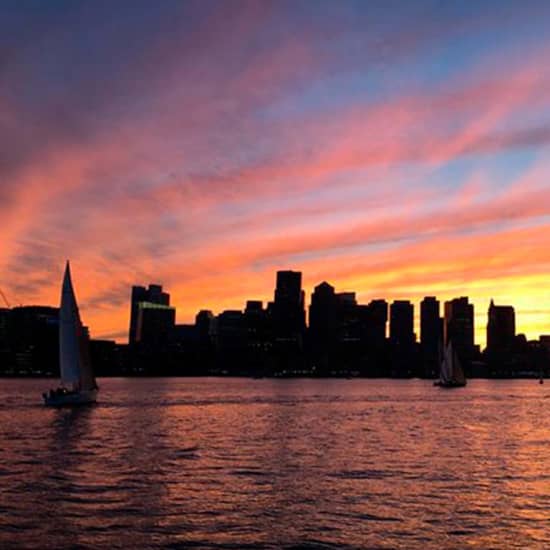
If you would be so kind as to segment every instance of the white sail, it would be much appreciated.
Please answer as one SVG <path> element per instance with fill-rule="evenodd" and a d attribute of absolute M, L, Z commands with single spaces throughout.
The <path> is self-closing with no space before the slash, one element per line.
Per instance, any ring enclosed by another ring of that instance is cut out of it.
<path fill-rule="evenodd" d="M 458 355 L 454 351 L 453 358 L 453 364 L 452 379 L 455 384 L 460 385 L 465 385 L 466 381 L 463 369 Z"/>
<path fill-rule="evenodd" d="M 69 261 L 67 263 L 62 288 L 59 337 L 60 347 L 60 369 L 62 385 L 70 389 L 81 391 L 94 389 L 96 385 L 92 371 L 89 356 L 89 343 L 81 322 L 71 279 Z"/>
<path fill-rule="evenodd" d="M 440 382 L 444 384 L 450 383 L 452 379 L 453 373 L 453 352 L 452 345 L 450 341 L 445 350 L 444 356 L 440 366 Z"/>
<path fill-rule="evenodd" d="M 463 369 L 457 353 L 453 349 L 452 342 L 449 342 L 445 350 L 445 354 L 440 366 L 440 376 L 439 383 L 440 385 L 449 387 L 462 386 L 466 385 L 466 381 Z"/>

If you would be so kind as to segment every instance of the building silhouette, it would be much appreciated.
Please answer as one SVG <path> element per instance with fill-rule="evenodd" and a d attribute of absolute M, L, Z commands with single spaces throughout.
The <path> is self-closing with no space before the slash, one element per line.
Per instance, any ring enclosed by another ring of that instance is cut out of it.
<path fill-rule="evenodd" d="M 148 288 L 141 286 L 133 286 L 131 293 L 131 305 L 130 318 L 129 337 L 128 342 L 130 346 L 136 343 L 137 339 L 140 303 L 146 303 L 166 306 L 170 306 L 170 297 L 168 293 L 163 292 L 162 286 L 157 284 L 150 284 Z"/>
<path fill-rule="evenodd" d="M 46 306 L 21 306 L 9 309 L 8 330 L 8 342 L 12 355 L 13 367 L 18 374 L 59 374 L 59 308 Z"/>
<path fill-rule="evenodd" d="M 422 359 L 424 370 L 424 375 L 431 378 L 438 375 L 443 348 L 443 320 L 440 316 L 440 302 L 434 297 L 425 297 L 420 304 L 420 338 Z"/>
<path fill-rule="evenodd" d="M 462 361 L 467 376 L 471 374 L 471 363 L 477 355 L 477 352 L 474 341 L 474 305 L 469 303 L 468 297 L 461 297 L 445 302 L 444 309 L 444 344 L 452 343 L 454 349 Z"/>
<path fill-rule="evenodd" d="M 260 364 L 263 360 L 261 354 L 268 351 L 270 348 L 272 337 L 269 315 L 266 309 L 264 309 L 262 301 L 256 300 L 247 300 L 244 314 L 244 319 L 246 330 L 246 334 L 247 348 L 254 357 L 252 360 Z"/>
<path fill-rule="evenodd" d="M 493 300 L 491 300 L 488 312 L 487 337 L 487 351 L 496 353 L 509 351 L 513 348 L 516 334 L 515 331 L 515 312 L 513 306 L 496 306 Z"/>
<path fill-rule="evenodd" d="M 7 308 L 0 308 L 0 353 L 9 350 L 8 331 L 9 316 L 11 310 Z"/>
<path fill-rule="evenodd" d="M 208 310 L 200 310 L 197 314 L 195 318 L 195 325 L 197 334 L 197 338 L 200 343 L 202 347 L 206 347 L 210 345 L 214 318 L 212 311 Z"/>
<path fill-rule="evenodd" d="M 138 302 L 137 309 L 138 310 L 135 343 L 147 349 L 162 348 L 168 343 L 170 335 L 174 328 L 175 324 L 175 308 L 162 304 L 144 301 L 146 302 Z"/>
<path fill-rule="evenodd" d="M 340 343 L 350 344 L 359 342 L 360 336 L 360 316 L 355 292 L 341 292 L 336 294 L 337 314 L 337 338 Z"/>
<path fill-rule="evenodd" d="M 414 326 L 414 307 L 410 301 L 400 300 L 396 300 L 390 306 L 390 340 L 393 345 L 397 345 L 401 347 L 407 347 L 412 345 L 415 341 Z"/>
<path fill-rule="evenodd" d="M 388 317 L 388 304 L 386 300 L 380 299 L 370 301 L 367 307 L 364 318 L 365 323 L 363 329 L 366 346 L 368 350 L 379 350 L 385 347 Z"/>
<path fill-rule="evenodd" d="M 302 273 L 295 271 L 278 271 L 276 278 L 276 286 L 272 308 L 272 314 L 275 339 L 281 344 L 293 346 L 302 347 L 303 338 L 305 330 L 305 294 L 302 288 Z"/>
<path fill-rule="evenodd" d="M 315 355 L 326 354 L 334 348 L 336 342 L 337 318 L 337 300 L 334 287 L 325 281 L 315 287 L 311 297 L 311 302 L 309 310 L 309 329 L 310 343 L 312 350 Z"/>
<path fill-rule="evenodd" d="M 417 364 L 414 327 L 414 308 L 411 302 L 403 300 L 396 300 L 390 306 L 390 357 L 391 367 L 390 374 L 394 377 L 407 377 L 417 374 Z"/>

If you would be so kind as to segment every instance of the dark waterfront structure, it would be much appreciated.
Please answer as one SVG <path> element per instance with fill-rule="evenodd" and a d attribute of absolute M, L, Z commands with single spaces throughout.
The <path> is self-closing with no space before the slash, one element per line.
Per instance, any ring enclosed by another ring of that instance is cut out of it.
<path fill-rule="evenodd" d="M 148 288 L 137 286 L 132 286 L 131 299 L 129 337 L 128 341 L 130 356 L 130 371 L 145 374 L 162 374 L 169 371 L 169 348 L 175 325 L 175 309 L 170 306 L 170 297 L 159 284 L 150 284 Z"/>
<path fill-rule="evenodd" d="M 231 354 L 235 352 L 244 349 L 246 345 L 246 339 L 247 333 L 243 311 L 237 310 L 226 310 L 219 314 L 216 319 L 214 332 L 213 334 L 216 347 L 223 353 L 227 353 Z"/>
<path fill-rule="evenodd" d="M 415 341 L 414 328 L 414 307 L 409 301 L 399 300 L 393 302 L 390 306 L 390 339 L 393 344 L 404 347 L 412 345 Z"/>
<path fill-rule="evenodd" d="M 360 319 L 360 342 L 364 360 L 362 365 L 360 371 L 363 376 L 389 376 L 391 373 L 389 351 L 390 353 L 389 341 L 386 336 L 388 319 L 388 304 L 384 299 L 373 300 L 367 305 L 362 305 L 358 306 Z"/>
<path fill-rule="evenodd" d="M 397 377 L 407 377 L 417 374 L 417 363 L 414 328 L 414 307 L 409 301 L 401 300 L 396 300 L 390 306 L 390 327 L 391 375 Z"/>
<path fill-rule="evenodd" d="M 140 303 L 145 303 L 156 304 L 166 306 L 170 306 L 170 297 L 168 293 L 163 292 L 162 286 L 157 284 L 150 284 L 148 288 L 141 286 L 133 286 L 131 293 L 131 303 L 130 320 L 129 337 L 128 341 L 130 346 L 136 343 L 137 340 Z"/>
<path fill-rule="evenodd" d="M 386 330 L 388 319 L 388 304 L 386 300 L 378 299 L 370 302 L 368 306 L 368 311 L 366 321 L 366 341 L 369 349 L 378 349 L 384 346 L 386 341 Z"/>
<path fill-rule="evenodd" d="M 317 285 L 312 294 L 309 312 L 309 347 L 312 361 L 318 373 L 363 375 L 368 376 L 380 376 L 389 374 L 388 368 L 386 328 L 388 316 L 388 306 L 385 300 L 373 300 L 367 305 L 358 305 L 354 291 L 336 293 L 334 287 L 326 282 Z"/>
<path fill-rule="evenodd" d="M 440 363 L 443 350 L 443 321 L 440 315 L 440 302 L 434 297 L 425 297 L 420 304 L 420 332 L 421 354 L 424 370 L 424 375 L 429 378 L 434 378 L 438 376 Z"/>
<path fill-rule="evenodd" d="M 272 307 L 272 316 L 275 340 L 282 349 L 302 349 L 306 325 L 305 324 L 305 295 L 302 289 L 302 273 L 295 271 L 278 271 L 276 278 L 276 286 L 274 296 L 274 301 Z"/>
<path fill-rule="evenodd" d="M 197 313 L 195 320 L 195 326 L 198 340 L 201 345 L 205 346 L 210 344 L 211 339 L 211 335 L 214 319 L 213 313 L 209 310 L 202 310 Z"/>
<path fill-rule="evenodd" d="M 11 308 L 7 322 L 8 345 L 11 352 L 11 364 L 5 365 L 6 369 L 12 374 L 25 375 L 39 375 L 43 374 L 57 376 L 59 371 L 59 308 L 44 306 L 22 306 Z"/>
<path fill-rule="evenodd" d="M 263 309 L 263 302 L 256 300 L 247 301 L 244 313 L 244 320 L 246 331 L 246 343 L 251 362 L 255 365 L 262 365 L 266 354 L 271 351 L 272 339 L 272 329 L 269 316 L 267 309 Z"/>
<path fill-rule="evenodd" d="M 337 308 L 337 301 L 334 287 L 327 282 L 323 282 L 314 288 L 311 298 L 311 302 L 309 310 L 309 333 L 311 349 L 316 358 L 324 361 L 328 360 L 327 355 L 334 349 L 336 342 Z"/>
<path fill-rule="evenodd" d="M 126 366 L 126 359 L 123 355 L 122 351 L 126 346 L 119 346 L 115 341 L 98 339 L 96 340 L 90 339 L 90 356 L 94 370 L 95 376 L 107 376 L 118 373 L 121 374 L 128 374 Z"/>
<path fill-rule="evenodd" d="M 497 353 L 509 351 L 513 348 L 516 334 L 515 329 L 515 312 L 513 306 L 496 306 L 492 299 L 490 305 L 488 312 L 487 337 L 487 351 Z"/>
<path fill-rule="evenodd" d="M 162 347 L 168 343 L 169 337 L 175 325 L 175 308 L 169 306 L 156 303 L 146 302 L 138 302 L 138 315 L 135 342 L 148 348 Z"/>
<path fill-rule="evenodd" d="M 11 360 L 8 327 L 10 312 L 11 310 L 7 308 L 0 308 L 0 373 L 10 365 L 12 361 Z"/>
<path fill-rule="evenodd" d="M 488 311 L 487 334 L 487 346 L 484 352 L 484 359 L 487 366 L 489 376 L 505 378 L 519 376 L 544 376 L 548 368 L 550 355 L 550 347 L 545 344 L 545 337 L 541 336 L 539 341 L 528 341 L 524 335 L 516 335 L 515 312 L 513 306 L 497 306 L 492 299 Z"/>

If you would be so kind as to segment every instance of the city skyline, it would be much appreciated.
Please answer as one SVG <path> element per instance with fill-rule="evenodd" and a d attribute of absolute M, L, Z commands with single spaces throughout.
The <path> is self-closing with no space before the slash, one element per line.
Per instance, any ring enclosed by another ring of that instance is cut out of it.
<path fill-rule="evenodd" d="M 317 284 L 308 303 L 302 286 L 303 272 L 292 270 L 276 271 L 271 301 L 248 300 L 241 307 L 215 312 L 203 309 L 197 312 L 192 323 L 176 323 L 177 306 L 172 302 L 169 290 L 157 283 L 132 286 L 129 301 L 128 345 L 94 337 L 90 327 L 84 326 L 90 342 L 90 356 L 99 374 L 109 376 L 172 376 L 333 377 L 438 378 L 443 355 L 454 353 L 462 363 L 466 378 L 492 378 L 543 377 L 550 364 L 550 334 L 542 334 L 534 340 L 516 331 L 516 314 L 513 306 L 491 303 L 486 313 L 487 347 L 477 344 L 474 335 L 474 306 L 465 295 L 442 303 L 434 296 L 425 296 L 420 305 L 420 331 L 414 322 L 414 306 L 410 301 L 377 299 L 361 304 L 352 290 L 342 292 L 326 281 Z M 0 354 L 3 358 L 0 375 L 15 376 L 53 375 L 57 369 L 60 318 L 59 308 L 43 305 L 0 309 Z"/>
<path fill-rule="evenodd" d="M 276 3 L 163 2 L 159 7 L 141 1 L 110 6 L 87 3 L 3 2 L 0 20 L 5 52 L 0 90 L 0 216 L 0 289 L 11 304 L 58 304 L 58 282 L 66 256 L 72 259 L 83 318 L 95 337 L 127 340 L 129 288 L 138 281 L 163 283 L 178 311 L 177 323 L 191 322 L 199 309 L 241 309 L 247 299 L 270 300 L 276 269 L 300 269 L 308 302 L 315 285 L 326 279 L 340 291 L 356 291 L 360 304 L 374 299 L 411 300 L 415 309 L 415 331 L 419 334 L 418 309 L 423 296 L 436 295 L 441 302 L 467 295 L 475 307 L 476 342 L 484 347 L 489 302 L 515 306 L 517 331 L 532 339 L 550 331 L 550 251 L 547 236 L 550 226 L 550 70 L 547 65 L 550 6 L 544 2 L 491 2 L 463 5 L 425 1 L 396 4 L 397 10 L 364 2 Z"/>
<path fill-rule="evenodd" d="M 125 337 L 116 339 L 117 343 L 135 343 L 139 338 L 139 318 L 140 310 L 161 309 L 171 311 L 171 324 L 175 326 L 188 326 L 196 324 L 201 314 L 208 312 L 216 318 L 225 313 L 239 312 L 244 313 L 251 307 L 265 313 L 271 310 L 275 320 L 278 315 L 272 308 L 276 306 L 280 277 L 286 274 L 299 276 L 296 288 L 301 297 L 298 311 L 303 311 L 303 319 L 295 321 L 311 331 L 311 310 L 314 305 L 316 292 L 328 290 L 343 303 L 347 302 L 356 307 L 372 306 L 378 302 L 384 303 L 387 310 L 384 335 L 388 341 L 392 341 L 392 308 L 406 308 L 405 316 L 413 318 L 404 322 L 406 326 L 411 325 L 414 341 L 420 344 L 422 332 L 422 315 L 425 315 L 426 324 L 425 329 L 428 333 L 438 329 L 433 325 L 452 316 L 452 304 L 463 301 L 471 310 L 470 315 L 474 322 L 473 333 L 473 343 L 483 351 L 489 344 L 487 337 L 490 323 L 504 323 L 506 327 L 505 331 L 513 336 L 524 335 L 528 339 L 537 340 L 540 336 L 548 337 L 550 328 L 531 338 L 521 330 L 515 305 L 498 303 L 492 298 L 486 310 L 478 312 L 468 296 L 454 296 L 444 301 L 438 296 L 426 293 L 418 303 L 403 297 L 392 300 L 382 296 L 363 301 L 359 298 L 360 294 L 352 289 L 339 289 L 326 280 L 319 281 L 309 293 L 302 288 L 303 272 L 295 270 L 278 270 L 275 275 L 275 282 L 267 299 L 248 296 L 242 304 L 222 309 L 218 307 L 200 307 L 190 318 L 182 319 L 177 316 L 178 304 L 173 300 L 170 290 L 158 282 L 136 285 L 132 285 L 128 290 L 126 329 L 122 333 Z M 50 304 L 26 304 L 25 307 L 55 310 L 57 306 Z M 86 327 L 91 337 L 101 340 L 107 337 L 98 334 L 85 322 Z M 442 325 L 440 337 L 446 340 L 445 330 Z M 282 324 L 286 327 L 289 320 L 285 319 Z M 482 340 L 476 336 L 483 332 Z"/>

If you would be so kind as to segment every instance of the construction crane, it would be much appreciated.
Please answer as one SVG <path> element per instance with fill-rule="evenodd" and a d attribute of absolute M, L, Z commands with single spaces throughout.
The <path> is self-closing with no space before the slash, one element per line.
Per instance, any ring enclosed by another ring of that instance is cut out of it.
<path fill-rule="evenodd" d="M 11 306 L 5 295 L 1 289 L 0 290 L 0 295 L 2 298 L 4 302 L 8 308 L 11 308 Z"/>

